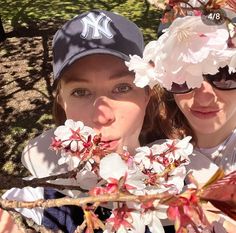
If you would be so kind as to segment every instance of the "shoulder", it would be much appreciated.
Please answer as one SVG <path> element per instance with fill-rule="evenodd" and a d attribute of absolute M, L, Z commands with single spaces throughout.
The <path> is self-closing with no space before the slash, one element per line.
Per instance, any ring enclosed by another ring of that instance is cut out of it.
<path fill-rule="evenodd" d="M 226 148 L 222 150 L 222 160 L 220 165 L 224 168 L 226 174 L 231 173 L 231 172 L 236 170 L 236 132 L 235 130 L 230 138 L 230 139 L 227 143 L 225 147 Z"/>
<path fill-rule="evenodd" d="M 57 172 L 61 172 L 65 171 L 65 166 L 59 166 L 58 164 L 58 160 L 61 156 L 54 151 L 50 150 L 50 145 L 52 141 L 52 139 L 54 135 L 54 129 L 50 129 L 32 140 L 30 140 L 26 147 L 24 149 L 22 155 L 21 160 L 23 164 L 30 172 L 34 177 L 44 177 Z"/>
<path fill-rule="evenodd" d="M 199 150 L 194 149 L 191 155 L 189 156 L 190 162 L 186 167 L 187 171 L 191 173 L 195 179 L 196 179 L 200 186 L 206 183 L 219 168 L 215 163 L 210 160 L 210 158 L 203 154 L 198 151 Z"/>

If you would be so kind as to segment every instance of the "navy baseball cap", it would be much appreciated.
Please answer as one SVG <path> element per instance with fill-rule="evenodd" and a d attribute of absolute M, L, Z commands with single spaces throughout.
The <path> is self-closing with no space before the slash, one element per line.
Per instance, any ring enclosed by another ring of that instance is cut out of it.
<path fill-rule="evenodd" d="M 142 56 L 144 45 L 143 36 L 137 25 L 120 15 L 110 12 L 102 10 L 92 10 L 75 17 L 71 20 L 64 24 L 62 28 L 58 30 L 54 36 L 52 45 L 53 51 L 53 66 L 54 80 L 57 80 L 65 69 L 78 59 L 91 54 L 108 54 L 113 55 L 127 61 L 130 59 L 129 55 L 135 55 Z"/>

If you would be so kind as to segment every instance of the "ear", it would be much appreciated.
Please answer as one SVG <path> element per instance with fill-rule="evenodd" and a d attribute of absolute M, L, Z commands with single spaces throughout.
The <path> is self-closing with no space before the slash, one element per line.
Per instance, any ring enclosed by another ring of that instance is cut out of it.
<path fill-rule="evenodd" d="M 62 96 L 61 95 L 63 90 L 62 90 L 61 86 L 61 82 L 59 82 L 56 90 L 55 99 L 58 104 L 64 109 L 64 105 Z"/>
<path fill-rule="evenodd" d="M 64 123 L 66 119 L 66 113 L 65 113 L 63 101 L 61 96 L 59 92 L 57 92 L 54 100 L 53 109 L 53 117 L 56 125 L 58 126 L 64 124 Z"/>
<path fill-rule="evenodd" d="M 56 100 L 58 104 L 62 107 L 63 106 L 63 102 L 62 98 L 60 94 L 60 91 L 59 91 L 56 96 Z"/>

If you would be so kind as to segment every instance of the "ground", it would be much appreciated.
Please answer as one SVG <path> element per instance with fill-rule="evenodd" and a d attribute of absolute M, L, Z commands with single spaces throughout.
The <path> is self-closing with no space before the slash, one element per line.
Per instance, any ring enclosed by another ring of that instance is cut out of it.
<path fill-rule="evenodd" d="M 46 60 L 44 60 L 43 38 L 39 37 L 29 38 L 25 37 L 21 38 L 17 38 L 13 37 L 8 39 L 1 44 L 1 65 L 0 72 L 1 100 L 0 111 L 1 115 L 0 124 L 0 130 L 1 155 L 2 172 L 5 172 L 16 175 L 24 175 L 24 171 L 20 161 L 20 155 L 24 146 L 26 141 L 50 127 L 52 127 L 51 107 L 52 103 L 51 84 L 50 80 L 52 75 L 50 62 L 51 60 L 51 55 L 49 51 Z M 50 39 L 44 43 L 48 44 L 50 43 Z"/>

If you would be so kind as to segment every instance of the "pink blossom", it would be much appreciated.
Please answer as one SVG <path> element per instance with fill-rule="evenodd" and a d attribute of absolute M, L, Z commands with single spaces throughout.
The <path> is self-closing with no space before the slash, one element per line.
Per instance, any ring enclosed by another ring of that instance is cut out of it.
<path fill-rule="evenodd" d="M 175 199 L 169 203 L 169 207 L 167 211 L 168 217 L 171 220 L 175 222 L 175 227 L 176 233 L 183 233 L 187 232 L 187 227 L 190 225 L 194 228 L 195 232 L 199 232 L 200 233 L 197 228 L 198 225 L 205 226 L 207 226 L 208 223 L 206 218 L 203 212 L 201 207 L 200 207 L 198 198 L 196 194 L 196 190 L 187 190 L 186 192 L 180 195 Z"/>
<path fill-rule="evenodd" d="M 54 138 L 58 141 L 61 140 L 61 144 L 65 149 L 66 151 L 69 150 L 72 152 L 80 151 L 89 146 L 89 142 L 91 139 L 91 135 L 95 136 L 95 132 L 90 127 L 84 126 L 84 124 L 83 123 L 79 121 L 75 122 L 75 121 L 68 119 L 70 120 L 66 120 L 65 125 L 60 126 L 56 129 L 54 133 L 56 137 Z"/>
<path fill-rule="evenodd" d="M 136 74 L 135 83 L 138 87 L 143 87 L 148 84 L 152 88 L 155 84 L 159 84 L 163 86 L 167 89 L 170 89 L 173 82 L 179 84 L 186 83 L 189 88 L 193 88 L 200 87 L 203 80 L 203 74 L 216 74 L 219 68 L 228 65 L 230 72 L 235 72 L 235 55 L 236 49 L 235 47 L 231 48 L 228 45 L 228 41 L 230 37 L 226 23 L 221 25 L 207 25 L 203 23 L 200 15 L 195 16 L 187 16 L 179 18 L 176 18 L 166 32 L 159 37 L 157 41 L 151 42 L 147 44 L 142 58 L 132 58 L 128 64 L 130 70 L 134 70 Z M 151 61 L 152 67 L 147 68 L 147 65 L 141 65 Z"/>

